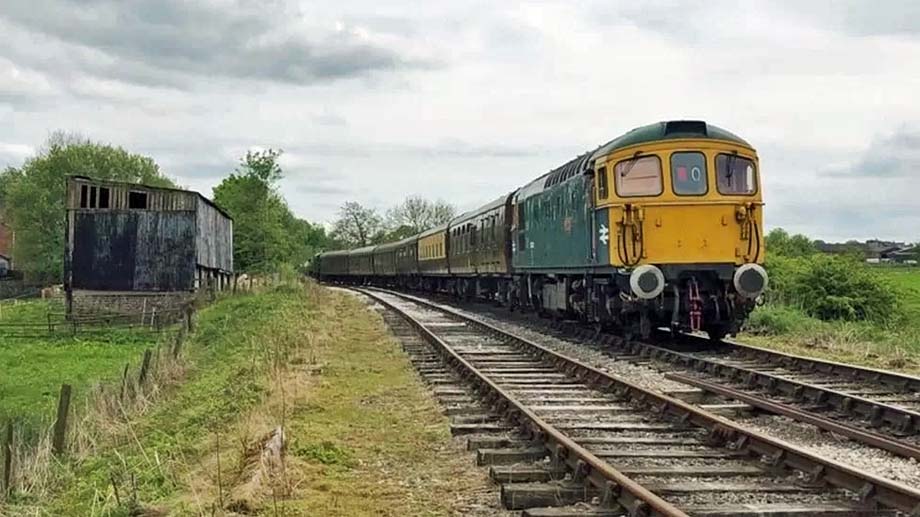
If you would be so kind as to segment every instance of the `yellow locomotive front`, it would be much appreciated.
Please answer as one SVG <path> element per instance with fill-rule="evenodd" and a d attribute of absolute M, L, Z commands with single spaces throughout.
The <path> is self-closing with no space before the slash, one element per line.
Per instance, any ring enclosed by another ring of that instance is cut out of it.
<path fill-rule="evenodd" d="M 621 294 L 617 313 L 634 316 L 645 336 L 653 326 L 665 325 L 685 330 L 706 330 L 714 339 L 737 331 L 768 283 L 764 268 L 763 211 L 758 158 L 755 149 L 736 135 L 701 121 L 673 121 L 638 128 L 605 146 L 594 154 L 596 224 L 599 231 L 597 262 L 610 264 L 618 273 Z"/>

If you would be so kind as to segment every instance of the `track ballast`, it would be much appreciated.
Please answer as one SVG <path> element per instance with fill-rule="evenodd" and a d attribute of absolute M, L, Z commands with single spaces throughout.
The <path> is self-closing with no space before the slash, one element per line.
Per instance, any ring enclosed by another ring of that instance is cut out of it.
<path fill-rule="evenodd" d="M 668 396 L 646 390 L 516 336 L 421 300 L 390 292 L 362 290 L 404 318 L 432 348 L 411 350 L 417 366 L 440 398 L 455 419 L 454 433 L 474 433 L 480 461 L 492 465 L 491 474 L 502 486 L 502 500 L 511 510 L 584 501 L 592 502 L 599 514 L 709 515 L 891 515 L 893 510 L 911 512 L 920 504 L 920 491 L 872 476 L 741 427 L 707 411 Z M 533 515 L 555 515 L 546 511 L 528 510 Z"/>

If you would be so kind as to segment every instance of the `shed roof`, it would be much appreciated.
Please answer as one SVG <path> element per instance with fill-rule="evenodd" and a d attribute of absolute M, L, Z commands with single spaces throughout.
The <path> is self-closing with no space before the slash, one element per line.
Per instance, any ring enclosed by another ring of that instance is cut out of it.
<path fill-rule="evenodd" d="M 207 204 L 219 211 L 223 215 L 229 219 L 233 220 L 232 216 L 214 202 L 199 192 L 195 191 L 169 187 L 153 186 L 144 184 L 109 180 L 97 179 L 81 175 L 70 175 L 68 179 L 73 179 L 89 181 L 98 184 L 103 184 L 128 187 L 133 188 L 141 188 L 149 190 L 155 190 L 171 192 L 179 192 L 193 194 L 197 196 Z"/>

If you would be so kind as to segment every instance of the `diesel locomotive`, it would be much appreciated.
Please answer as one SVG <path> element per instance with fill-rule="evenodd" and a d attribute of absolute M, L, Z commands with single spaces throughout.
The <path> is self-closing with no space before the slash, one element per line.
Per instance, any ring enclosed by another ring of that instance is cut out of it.
<path fill-rule="evenodd" d="M 656 326 L 685 331 L 705 331 L 715 340 L 737 332 L 767 286 L 768 278 L 764 267 L 763 208 L 758 157 L 754 147 L 737 135 L 703 121 L 677 120 L 642 126 L 574 159 L 490 203 L 454 218 L 448 223 L 400 241 L 346 251 L 319 253 L 312 263 L 313 275 L 322 281 L 380 285 L 492 300 L 512 308 L 528 308 L 545 314 L 580 319 L 603 328 L 615 328 L 631 336 L 647 337 Z"/>

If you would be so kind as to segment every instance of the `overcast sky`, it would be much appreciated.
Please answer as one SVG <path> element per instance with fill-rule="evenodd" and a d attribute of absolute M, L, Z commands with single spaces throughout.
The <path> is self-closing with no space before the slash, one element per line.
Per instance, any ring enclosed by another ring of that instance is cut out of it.
<path fill-rule="evenodd" d="M 920 241 L 920 2 L 914 0 L 746 2 L 695 1 L 627 2 L 422 2 L 235 0 L 1 0 L 0 5 L 0 167 L 19 164 L 38 149 L 52 131 L 63 129 L 151 156 L 179 183 L 207 194 L 251 147 L 283 148 L 283 193 L 298 216 L 329 223 L 342 203 L 352 199 L 383 209 L 409 194 L 443 198 L 463 209 L 485 202 L 638 125 L 668 119 L 699 118 L 729 129 L 750 141 L 761 155 L 768 225 L 829 240 L 876 237 Z"/>

